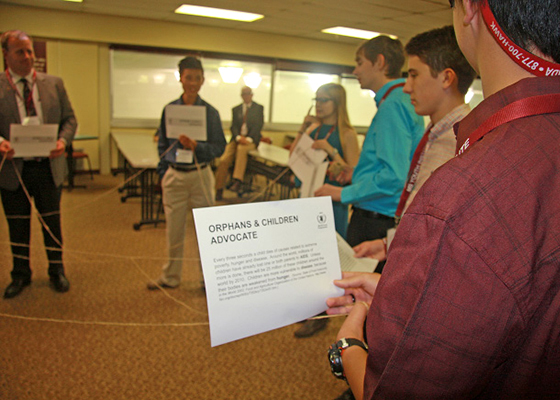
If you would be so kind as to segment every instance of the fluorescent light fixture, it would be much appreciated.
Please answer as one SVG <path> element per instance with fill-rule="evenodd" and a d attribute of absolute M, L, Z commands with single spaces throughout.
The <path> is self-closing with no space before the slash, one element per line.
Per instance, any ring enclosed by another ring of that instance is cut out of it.
<path fill-rule="evenodd" d="M 316 92 L 319 87 L 325 84 L 333 82 L 336 82 L 336 77 L 332 75 L 320 74 L 310 74 L 308 78 L 308 84 L 312 92 Z"/>
<path fill-rule="evenodd" d="M 207 7 L 184 4 L 175 10 L 175 13 L 185 14 L 206 17 L 224 19 L 247 22 L 252 22 L 259 19 L 263 18 L 264 16 L 260 14 L 249 13 L 237 11 L 222 9 Z"/>
<path fill-rule="evenodd" d="M 218 69 L 224 83 L 230 83 L 234 84 L 238 82 L 243 72 L 243 68 L 235 67 L 219 67 Z"/>
<path fill-rule="evenodd" d="M 364 39 L 370 39 L 382 35 L 382 33 L 351 28 L 338 26 L 339 27 L 335 27 L 324 29 L 320 32 L 326 33 L 357 38 Z M 393 35 L 386 35 L 394 39 L 397 39 L 397 36 Z"/>
<path fill-rule="evenodd" d="M 261 83 L 262 82 L 262 78 L 260 74 L 256 72 L 251 72 L 244 76 L 243 79 L 244 83 L 249 87 L 253 89 L 257 89 Z"/>
<path fill-rule="evenodd" d="M 153 80 L 155 84 L 159 84 L 160 85 L 164 83 L 166 79 L 165 75 L 161 74 L 154 74 L 153 76 Z"/>
<path fill-rule="evenodd" d="M 76 2 L 83 2 L 83 0 L 65 0 L 63 1 Z"/>

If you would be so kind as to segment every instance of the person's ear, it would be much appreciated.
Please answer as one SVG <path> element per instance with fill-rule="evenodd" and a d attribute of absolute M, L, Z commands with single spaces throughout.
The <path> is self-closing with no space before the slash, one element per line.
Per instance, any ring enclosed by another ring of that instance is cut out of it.
<path fill-rule="evenodd" d="M 473 4 L 471 0 L 462 0 L 461 5 L 463 9 L 464 13 L 463 22 L 466 26 L 472 23 L 477 20 L 478 15 L 479 11 L 479 8 L 477 4 Z"/>
<path fill-rule="evenodd" d="M 446 68 L 440 73 L 441 77 L 442 81 L 441 79 L 443 89 L 448 89 L 454 86 L 458 86 L 458 78 L 456 73 L 453 69 L 449 68 Z"/>
<path fill-rule="evenodd" d="M 374 64 L 373 62 L 374 67 L 379 70 L 384 70 L 386 65 L 386 61 L 384 56 L 383 54 L 379 54 L 376 60 Z"/>

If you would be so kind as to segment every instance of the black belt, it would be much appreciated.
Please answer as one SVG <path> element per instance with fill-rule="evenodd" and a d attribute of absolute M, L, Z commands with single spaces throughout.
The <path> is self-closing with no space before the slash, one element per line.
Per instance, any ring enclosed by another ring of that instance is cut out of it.
<path fill-rule="evenodd" d="M 40 163 L 45 162 L 49 160 L 49 158 L 45 157 L 38 157 L 34 158 L 24 158 L 23 161 L 25 162 L 36 163 Z"/>
<path fill-rule="evenodd" d="M 197 166 L 195 165 L 185 165 L 173 164 L 169 164 L 172 168 L 178 171 L 183 172 L 191 172 L 197 170 Z M 206 168 L 208 164 L 204 163 L 205 164 L 199 164 L 200 169 Z"/>
<path fill-rule="evenodd" d="M 366 210 L 359 208 L 353 206 L 353 211 L 357 213 L 371 218 L 386 219 L 394 219 L 394 217 L 388 216 L 372 211 Z"/>

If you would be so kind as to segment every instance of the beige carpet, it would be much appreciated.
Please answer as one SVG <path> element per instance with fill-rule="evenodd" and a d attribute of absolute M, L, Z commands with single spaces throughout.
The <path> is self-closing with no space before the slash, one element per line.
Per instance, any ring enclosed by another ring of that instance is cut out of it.
<path fill-rule="evenodd" d="M 122 176 L 96 176 L 93 182 L 85 175 L 77 176 L 77 183 L 89 186 L 63 193 L 63 224 L 66 272 L 72 288 L 67 294 L 56 293 L 48 286 L 47 265 L 39 224 L 33 220 L 32 256 L 33 282 L 19 297 L 7 300 L 0 299 L 0 400 L 95 399 L 333 399 L 346 389 L 346 384 L 331 377 L 326 352 L 342 322 L 341 318 L 332 319 L 326 330 L 309 339 L 295 339 L 293 333 L 300 325 L 294 325 L 214 348 L 210 344 L 205 295 L 199 285 L 201 277 L 193 225 L 190 220 L 183 284 L 180 289 L 168 291 L 169 297 L 160 291 L 149 292 L 145 286 L 149 278 L 158 277 L 165 253 L 165 226 L 146 226 L 135 232 L 131 226 L 140 219 L 140 199 L 128 199 L 124 204 L 115 188 L 122 182 Z M 11 261 L 6 219 L 0 210 L 0 291 L 10 283 Z M 230 193 L 223 203 L 243 201 Z"/>

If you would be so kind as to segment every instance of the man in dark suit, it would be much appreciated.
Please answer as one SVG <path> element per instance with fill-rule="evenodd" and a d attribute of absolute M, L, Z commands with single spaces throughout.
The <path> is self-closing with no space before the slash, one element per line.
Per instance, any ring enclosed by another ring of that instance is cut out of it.
<path fill-rule="evenodd" d="M 65 276 L 62 260 L 62 238 L 60 218 L 60 204 L 61 190 L 66 171 L 65 148 L 72 142 L 77 126 L 77 122 L 61 78 L 35 72 L 33 67 L 34 55 L 31 38 L 23 31 L 6 31 L 1 38 L 1 46 L 7 69 L 0 76 L 0 193 L 3 206 L 8 222 L 13 259 L 12 281 L 5 291 L 4 298 L 11 298 L 16 296 L 31 283 L 32 272 L 29 264 L 29 254 L 31 215 L 30 197 L 34 199 L 35 206 L 41 216 L 44 238 L 49 264 L 48 272 L 52 286 L 57 292 L 65 292 L 69 290 L 69 282 Z M 49 157 L 37 158 L 19 158 L 10 143 L 10 124 L 59 124 L 58 140 Z"/>
<path fill-rule="evenodd" d="M 237 106 L 232 109 L 232 123 L 231 127 L 232 137 L 221 158 L 216 174 L 216 200 L 221 200 L 223 191 L 229 168 L 235 159 L 235 164 L 233 174 L 233 184 L 229 189 L 233 191 L 240 191 L 246 168 L 248 156 L 249 152 L 257 147 L 261 138 L 261 132 L 264 122 L 264 109 L 262 105 L 252 101 L 253 93 L 250 87 L 246 86 L 242 88 L 241 95 L 243 103 Z"/>

